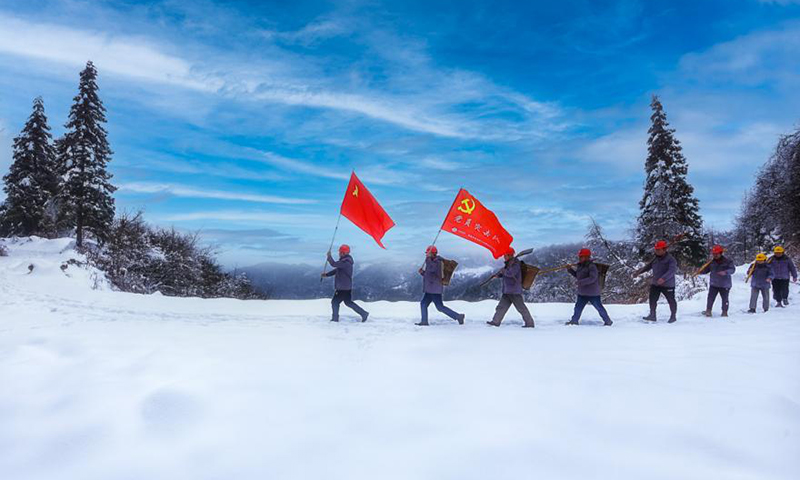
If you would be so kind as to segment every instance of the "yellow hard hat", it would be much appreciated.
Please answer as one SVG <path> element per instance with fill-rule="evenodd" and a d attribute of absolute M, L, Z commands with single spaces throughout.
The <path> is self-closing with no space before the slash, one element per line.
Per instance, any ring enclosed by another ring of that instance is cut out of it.
<path fill-rule="evenodd" d="M 758 253 L 756 257 L 756 261 L 766 261 L 767 259 L 767 258 L 766 254 L 762 253 Z"/>
<path fill-rule="evenodd" d="M 784 253 L 785 251 L 783 247 L 781 246 L 775 246 L 773 250 L 774 253 Z"/>

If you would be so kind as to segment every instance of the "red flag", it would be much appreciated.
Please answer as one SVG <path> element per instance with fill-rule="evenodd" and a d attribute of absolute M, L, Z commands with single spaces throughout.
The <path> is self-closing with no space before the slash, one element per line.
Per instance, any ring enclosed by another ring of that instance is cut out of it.
<path fill-rule="evenodd" d="M 454 202 L 443 223 L 442 229 L 489 249 L 495 258 L 498 258 L 507 252 L 512 242 L 513 238 L 502 226 L 493 212 L 486 208 L 465 189 L 460 189 Z"/>
<path fill-rule="evenodd" d="M 392 220 L 369 191 L 357 177 L 353 171 L 341 207 L 341 214 L 347 218 L 366 233 L 373 237 L 380 246 L 385 249 L 381 241 L 386 232 L 395 225 Z"/>

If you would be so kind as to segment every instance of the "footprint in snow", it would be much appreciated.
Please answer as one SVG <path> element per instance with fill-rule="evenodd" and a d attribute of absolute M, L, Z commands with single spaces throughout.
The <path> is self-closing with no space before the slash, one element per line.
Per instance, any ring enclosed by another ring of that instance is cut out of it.
<path fill-rule="evenodd" d="M 189 395 L 175 390 L 167 389 L 160 389 L 148 395 L 141 403 L 141 416 L 148 428 L 158 432 L 171 433 L 179 431 L 191 425 L 198 417 L 200 408 L 196 400 Z"/>

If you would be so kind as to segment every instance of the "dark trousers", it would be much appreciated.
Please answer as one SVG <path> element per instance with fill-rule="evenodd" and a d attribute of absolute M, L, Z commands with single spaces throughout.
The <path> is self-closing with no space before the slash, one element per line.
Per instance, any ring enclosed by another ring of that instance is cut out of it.
<path fill-rule="evenodd" d="M 773 279 L 771 283 L 772 283 L 773 293 L 773 297 L 776 301 L 780 302 L 784 300 L 788 300 L 789 290 L 789 279 Z"/>
<path fill-rule="evenodd" d="M 651 313 L 655 314 L 659 298 L 663 294 L 669 305 L 672 317 L 677 314 L 677 303 L 675 297 L 675 287 L 665 287 L 651 284 L 649 292 L 649 302 Z"/>
<path fill-rule="evenodd" d="M 573 314 L 572 321 L 576 322 L 579 321 L 585 306 L 589 303 L 596 309 L 603 320 L 606 324 L 611 321 L 607 312 L 602 303 L 600 296 L 590 296 L 578 295 Z"/>
<path fill-rule="evenodd" d="M 750 302 L 749 306 L 751 311 L 755 311 L 756 309 L 759 293 L 762 297 L 762 307 L 764 312 L 768 311 L 770 306 L 769 297 L 769 292 L 770 288 L 768 287 L 761 288 L 751 287 L 751 295 Z"/>
<path fill-rule="evenodd" d="M 431 302 L 434 304 L 438 311 L 443 313 L 454 320 L 458 319 L 459 314 L 447 307 L 443 303 L 443 294 L 425 293 L 420 303 L 421 309 L 421 324 L 428 324 L 428 308 Z"/>
<path fill-rule="evenodd" d="M 712 309 L 718 294 L 722 298 L 722 312 L 727 312 L 729 307 L 729 295 L 730 289 L 726 288 L 711 286 L 708 293 L 707 302 L 707 306 L 706 310 L 710 312 Z"/>
<path fill-rule="evenodd" d="M 352 301 L 352 290 L 337 290 L 331 302 L 332 303 L 333 321 L 339 321 L 339 308 L 341 303 L 343 303 L 348 307 L 358 313 L 363 319 L 368 313 L 362 308 Z"/>
<path fill-rule="evenodd" d="M 534 326 L 534 321 L 525 303 L 521 294 L 503 294 L 496 308 L 495 314 L 493 318 L 492 323 L 499 326 L 508 310 L 512 304 L 521 315 L 523 319 L 525 326 Z"/>

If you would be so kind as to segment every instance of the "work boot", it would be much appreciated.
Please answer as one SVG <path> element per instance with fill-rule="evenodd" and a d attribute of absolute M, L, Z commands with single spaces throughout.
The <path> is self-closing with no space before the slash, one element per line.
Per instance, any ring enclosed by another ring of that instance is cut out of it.
<path fill-rule="evenodd" d="M 362 316 L 362 323 L 366 322 L 369 316 L 369 311 Z"/>
<path fill-rule="evenodd" d="M 604 321 L 604 326 L 611 326 L 613 323 L 613 321 L 609 319 Z"/>
<path fill-rule="evenodd" d="M 491 326 L 498 327 L 501 325 L 498 323 L 494 323 L 493 321 L 490 321 L 486 322 L 486 324 Z"/>
<path fill-rule="evenodd" d="M 723 311 L 721 315 L 723 317 L 728 317 L 728 313 L 727 311 Z"/>
<path fill-rule="evenodd" d="M 656 322 L 656 316 L 655 312 L 652 312 L 651 310 L 651 313 L 647 316 L 643 317 L 642 316 L 643 320 L 654 322 Z"/>
<path fill-rule="evenodd" d="M 536 326 L 532 323 L 530 324 L 525 324 L 521 327 L 524 328 L 533 328 Z"/>
<path fill-rule="evenodd" d="M 677 319 L 675 315 L 672 315 L 668 321 L 668 323 L 672 323 L 676 322 Z"/>
<path fill-rule="evenodd" d="M 786 306 L 790 305 L 789 304 L 788 299 L 784 299 L 783 301 L 783 305 Z"/>
<path fill-rule="evenodd" d="M 754 309 L 749 309 L 747 312 L 747 313 L 754 314 L 756 313 L 756 310 Z"/>
<path fill-rule="evenodd" d="M 712 312 L 709 310 L 707 310 L 702 313 L 702 314 L 707 317 L 712 317 Z"/>
<path fill-rule="evenodd" d="M 333 318 L 329 321 L 334 322 L 338 322 L 339 320 L 337 319 L 333 319 Z"/>
<path fill-rule="evenodd" d="M 779 300 L 776 304 L 777 309 L 778 308 L 782 308 L 783 306 L 781 302 Z"/>
<path fill-rule="evenodd" d="M 459 325 L 463 325 L 465 320 L 465 314 L 459 314 L 457 320 L 459 324 Z"/>
<path fill-rule="evenodd" d="M 415 323 L 416 326 L 429 326 L 429 323 L 427 322 L 418 322 L 420 323 Z"/>
<path fill-rule="evenodd" d="M 565 325 L 579 325 L 579 321 L 575 320 L 570 320 L 566 322 Z"/>

